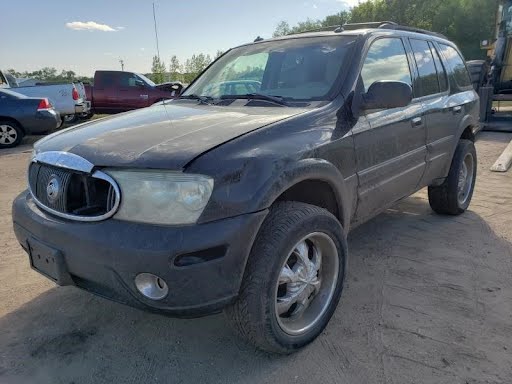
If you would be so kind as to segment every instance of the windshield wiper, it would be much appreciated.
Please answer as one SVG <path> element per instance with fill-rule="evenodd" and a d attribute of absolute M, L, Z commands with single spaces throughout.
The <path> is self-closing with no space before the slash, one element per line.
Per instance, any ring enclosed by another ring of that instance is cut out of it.
<path fill-rule="evenodd" d="M 269 101 L 282 106 L 289 106 L 289 105 L 284 99 L 282 96 L 278 96 L 268 95 L 260 93 L 249 93 L 251 94 L 233 95 L 223 95 L 219 98 L 222 99 L 239 99 L 258 100 L 262 100 Z"/>
<path fill-rule="evenodd" d="M 198 100 L 203 103 L 206 104 L 211 104 L 211 101 L 213 101 L 213 98 L 209 96 L 206 96 L 194 94 L 190 94 L 190 95 L 181 96 L 178 98 L 183 99 L 185 99 Z"/>

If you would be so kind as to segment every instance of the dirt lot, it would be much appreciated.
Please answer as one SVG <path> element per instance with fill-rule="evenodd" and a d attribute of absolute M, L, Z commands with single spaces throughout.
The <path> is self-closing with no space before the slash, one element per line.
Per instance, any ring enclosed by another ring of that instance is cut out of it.
<path fill-rule="evenodd" d="M 511 383 L 512 373 L 512 170 L 505 174 L 491 174 L 488 169 L 512 138 L 511 134 L 481 133 L 477 145 L 480 167 L 476 191 L 470 212 L 456 218 L 436 216 L 430 211 L 425 192 L 421 192 L 352 232 L 349 239 L 351 254 L 348 282 L 336 314 L 322 336 L 309 347 L 292 356 L 282 357 L 270 356 L 256 351 L 233 336 L 222 315 L 194 320 L 178 320 L 146 313 L 101 299 L 71 287 L 59 288 L 29 269 L 27 257 L 18 245 L 11 230 L 10 206 L 15 195 L 25 188 L 25 171 L 30 152 L 30 144 L 0 154 L 0 383 L 309 383 L 429 383 L 442 384 Z"/>

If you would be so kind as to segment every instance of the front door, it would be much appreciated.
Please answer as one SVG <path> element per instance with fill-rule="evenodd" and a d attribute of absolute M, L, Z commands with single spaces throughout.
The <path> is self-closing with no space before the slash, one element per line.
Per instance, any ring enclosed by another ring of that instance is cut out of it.
<path fill-rule="evenodd" d="M 134 73 L 124 72 L 119 77 L 119 88 L 117 106 L 120 111 L 123 111 L 141 108 L 149 106 L 150 102 L 150 96 L 148 86 L 144 83 Z"/>
<path fill-rule="evenodd" d="M 358 192 L 358 204 L 356 219 L 362 219 L 415 191 L 425 170 L 426 162 L 426 136 L 422 105 L 420 101 L 413 100 L 407 107 L 384 110 L 370 110 L 365 112 L 368 125 L 359 124 L 353 129 L 353 133 L 357 162 L 359 183 Z M 402 81 L 412 86 L 411 70 L 415 66 L 410 62 L 402 38 L 386 37 L 377 39 L 371 44 L 361 70 L 360 80 L 363 84 L 359 88 L 366 92 L 374 82 L 383 80 Z"/>

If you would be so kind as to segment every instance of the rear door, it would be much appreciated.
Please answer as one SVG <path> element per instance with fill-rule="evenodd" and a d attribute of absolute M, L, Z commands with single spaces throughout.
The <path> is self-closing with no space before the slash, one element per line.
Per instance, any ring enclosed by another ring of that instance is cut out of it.
<path fill-rule="evenodd" d="M 444 114 L 443 119 L 446 125 L 433 121 L 428 128 L 428 142 L 430 162 L 429 171 L 427 176 L 431 179 L 442 178 L 446 177 L 448 173 L 454 149 L 459 139 L 458 135 L 458 131 L 463 121 L 464 117 L 469 115 L 478 116 L 479 111 L 478 96 L 474 90 L 464 60 L 458 51 L 450 45 L 436 42 L 432 44 L 434 56 L 436 60 L 436 66 L 443 69 L 444 73 L 439 69 L 442 76 L 447 75 L 447 86 L 449 89 L 443 107 Z M 425 183 L 432 181 L 425 179 Z"/>
<path fill-rule="evenodd" d="M 423 39 L 409 39 L 418 72 L 418 76 L 414 86 L 415 97 L 423 103 L 425 123 L 426 123 L 427 163 L 426 171 L 420 185 L 429 185 L 435 178 L 439 177 L 440 168 L 445 164 L 449 151 L 452 146 L 453 138 L 457 128 L 457 124 L 450 101 L 448 78 L 437 51 L 431 42 Z"/>
<path fill-rule="evenodd" d="M 93 88 L 93 96 L 94 110 L 102 112 L 116 111 L 117 94 L 116 85 L 116 72 L 101 71 L 103 72 L 97 72 L 95 78 L 95 82 Z"/>
<path fill-rule="evenodd" d="M 415 100 L 407 107 L 384 110 L 370 110 L 365 113 L 370 127 L 363 124 L 357 125 L 353 132 L 357 160 L 359 181 L 357 219 L 362 219 L 373 214 L 374 212 L 415 191 L 425 170 L 426 145 L 422 103 Z M 372 42 L 362 66 L 360 79 L 365 93 L 375 81 L 384 80 L 402 81 L 412 86 L 415 69 L 406 51 L 403 40 L 399 37 L 382 37 Z"/>

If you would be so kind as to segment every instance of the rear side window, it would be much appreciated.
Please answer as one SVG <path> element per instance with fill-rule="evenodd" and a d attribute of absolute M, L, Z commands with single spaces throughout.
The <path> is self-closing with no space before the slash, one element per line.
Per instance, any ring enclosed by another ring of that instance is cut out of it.
<path fill-rule="evenodd" d="M 434 59 L 434 61 L 438 74 L 439 83 L 441 92 L 444 92 L 448 90 L 448 86 L 447 75 L 440 58 L 436 48 L 431 44 L 430 45 L 431 51 L 433 55 Z"/>
<path fill-rule="evenodd" d="M 415 95 L 418 97 L 430 95 L 439 93 L 440 91 L 437 72 L 435 67 L 434 60 L 427 41 L 411 39 L 410 40 L 419 74 L 419 78 L 415 87 Z"/>
<path fill-rule="evenodd" d="M 111 87 L 115 87 L 115 77 L 113 73 L 109 72 L 103 72 L 102 74 L 101 72 L 100 78 L 101 86 L 107 88 Z"/>
<path fill-rule="evenodd" d="M 458 52 L 452 47 L 444 44 L 440 44 L 441 52 L 454 74 L 455 79 L 457 84 L 461 87 L 466 87 L 471 86 L 471 81 L 466 67 L 464 61 Z"/>
<path fill-rule="evenodd" d="M 374 82 L 382 80 L 401 81 L 406 83 L 412 86 L 411 74 L 405 49 L 401 39 L 397 38 L 383 38 L 375 41 L 370 48 L 362 68 L 361 75 L 366 92 Z"/>

